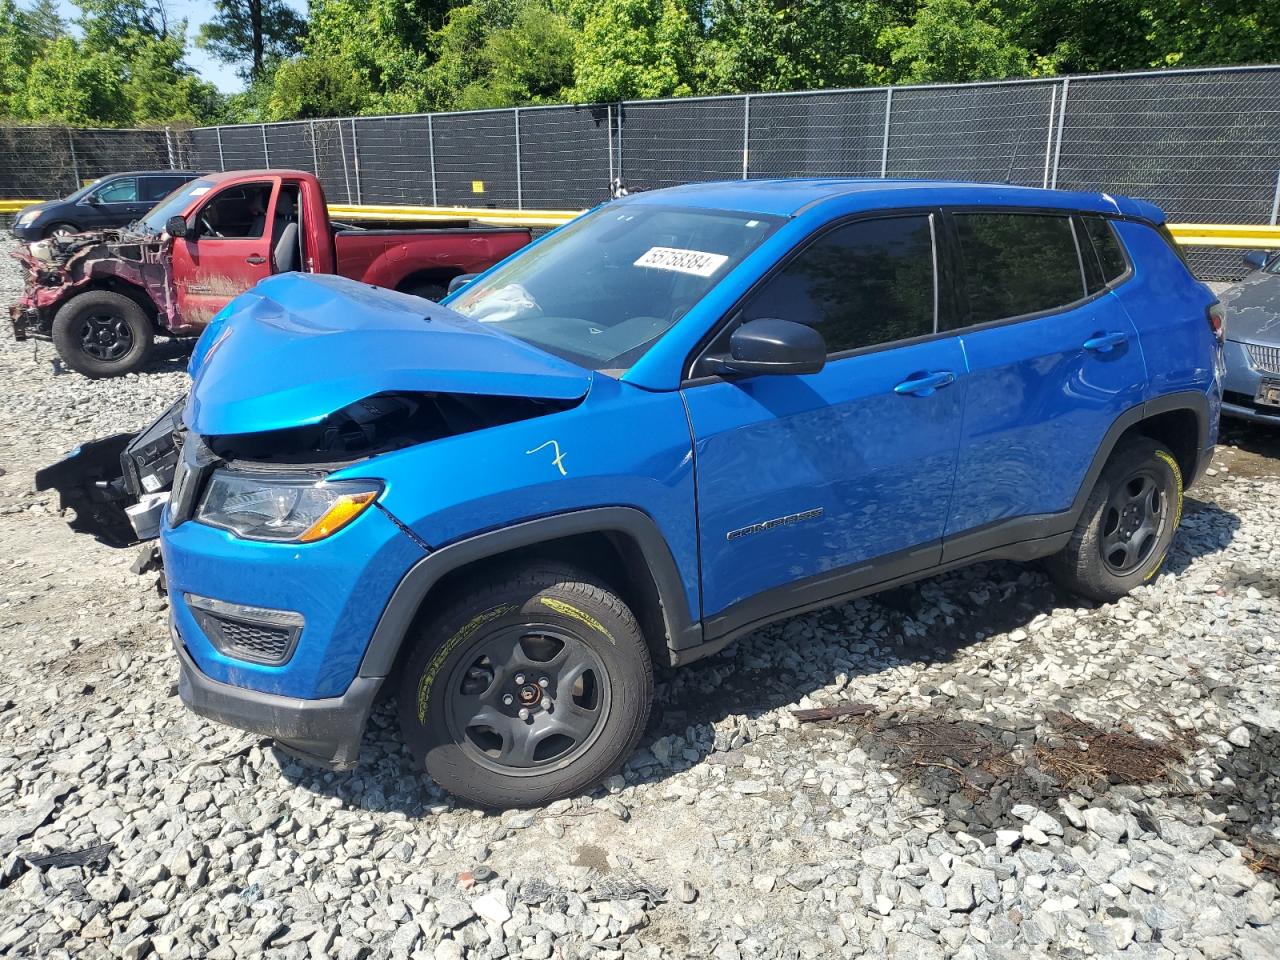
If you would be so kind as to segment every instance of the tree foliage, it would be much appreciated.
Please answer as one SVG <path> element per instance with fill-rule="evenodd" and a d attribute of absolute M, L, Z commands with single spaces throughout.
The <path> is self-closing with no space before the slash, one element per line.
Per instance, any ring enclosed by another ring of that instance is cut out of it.
<path fill-rule="evenodd" d="M 196 43 L 220 61 L 237 67 L 241 76 L 251 82 L 261 77 L 268 63 L 300 53 L 306 20 L 283 0 L 214 0 L 215 15 L 200 27 Z"/>
<path fill-rule="evenodd" d="M 164 0 L 75 0 L 78 11 L 67 25 L 55 0 L 0 0 L 0 115 L 20 120 L 97 124 L 254 121 L 725 93 L 814 89 L 888 83 L 955 82 L 1020 76 L 1274 60 L 1280 47 L 1280 4 L 1247 0 L 940 0 L 310 0 L 305 19 L 288 0 L 217 0 L 194 41 L 216 58 L 235 67 L 247 83 L 242 92 L 222 97 L 188 66 L 188 24 L 169 20 Z"/>

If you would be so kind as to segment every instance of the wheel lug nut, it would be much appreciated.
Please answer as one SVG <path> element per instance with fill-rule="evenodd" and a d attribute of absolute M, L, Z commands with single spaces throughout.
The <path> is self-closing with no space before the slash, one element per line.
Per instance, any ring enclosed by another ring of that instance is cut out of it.
<path fill-rule="evenodd" d="M 502 699 L 504 705 L 512 705 L 514 701 L 514 697 L 510 694 L 505 694 Z"/>
<path fill-rule="evenodd" d="M 521 708 L 518 712 L 519 719 L 524 720 L 528 720 L 530 716 L 530 711 L 526 708 Z"/>
<path fill-rule="evenodd" d="M 538 684 L 541 688 L 546 689 L 549 687 L 549 678 L 544 676 L 538 680 Z"/>
<path fill-rule="evenodd" d="M 514 678 L 514 682 L 518 685 L 523 685 L 526 681 L 526 676 L 522 673 L 517 673 Z"/>
<path fill-rule="evenodd" d="M 553 702 L 549 697 L 545 697 L 540 701 L 540 705 L 543 710 L 547 712 L 551 712 L 553 708 Z"/>

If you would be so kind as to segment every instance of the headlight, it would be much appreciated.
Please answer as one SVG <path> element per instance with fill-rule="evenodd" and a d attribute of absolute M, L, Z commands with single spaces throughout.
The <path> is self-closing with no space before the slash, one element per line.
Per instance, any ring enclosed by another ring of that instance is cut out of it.
<path fill-rule="evenodd" d="M 349 481 L 327 482 L 294 477 L 285 478 L 220 470 L 213 474 L 195 515 L 198 522 L 228 530 L 241 538 L 266 541 L 311 542 L 326 538 L 351 522 L 373 503 L 381 491 L 381 485 L 371 481 Z"/>
<path fill-rule="evenodd" d="M 18 226 L 26 226 L 36 221 L 41 216 L 41 211 L 34 211 L 22 215 L 18 218 L 17 223 Z"/>

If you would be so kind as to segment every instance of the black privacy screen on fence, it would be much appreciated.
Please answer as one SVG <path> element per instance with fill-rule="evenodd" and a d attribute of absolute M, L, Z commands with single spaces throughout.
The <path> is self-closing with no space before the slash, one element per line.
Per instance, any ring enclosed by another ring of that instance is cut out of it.
<path fill-rule="evenodd" d="M 1280 66 L 1135 73 L 988 83 L 696 98 L 586 106 L 533 107 L 430 115 L 366 117 L 203 128 L 183 132 L 0 129 L 0 196 L 40 198 L 67 192 L 81 180 L 119 169 L 190 164 L 201 169 L 296 168 L 317 173 L 331 202 L 577 210 L 608 198 L 611 180 L 620 176 L 631 189 L 649 189 L 715 179 L 811 176 L 950 178 L 1112 192 L 1153 200 L 1176 222 L 1275 223 L 1280 209 Z M 1205 280 L 1241 276 L 1239 251 L 1189 248 L 1191 263 Z"/>

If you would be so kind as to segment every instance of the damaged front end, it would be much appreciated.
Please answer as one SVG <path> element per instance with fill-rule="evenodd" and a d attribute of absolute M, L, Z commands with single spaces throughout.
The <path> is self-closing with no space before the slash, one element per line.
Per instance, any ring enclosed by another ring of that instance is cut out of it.
<path fill-rule="evenodd" d="M 35 473 L 36 489 L 58 491 L 61 509 L 74 511 L 74 517 L 67 521 L 73 530 L 92 535 L 102 543 L 115 547 L 124 547 L 158 537 L 161 513 L 168 498 L 185 433 L 180 414 L 187 400 L 184 395 L 142 432 L 117 434 L 87 442 L 60 461 Z"/>
<path fill-rule="evenodd" d="M 61 237 L 55 236 L 22 246 L 11 255 L 26 267 L 23 297 L 9 308 L 15 339 L 50 339 L 54 314 L 62 304 L 78 291 L 97 285 L 109 287 L 123 285 L 139 290 L 150 300 L 163 324 L 168 327 L 174 324 L 168 253 L 169 240 L 122 230 L 107 230 Z"/>
<path fill-rule="evenodd" d="M 163 512 L 169 500 L 184 444 L 193 440 L 202 447 L 201 466 L 207 471 L 224 464 L 238 469 L 335 468 L 402 448 L 550 413 L 572 404 L 562 401 L 446 394 L 386 393 L 359 400 L 323 418 L 319 423 L 258 433 L 194 438 L 182 422 L 186 396 L 173 404 L 147 428 L 136 434 L 121 433 L 85 443 L 61 461 L 36 472 L 36 488 L 57 490 L 61 509 L 75 512 L 68 522 L 73 530 L 89 534 L 108 546 L 125 547 L 157 538 Z"/>

